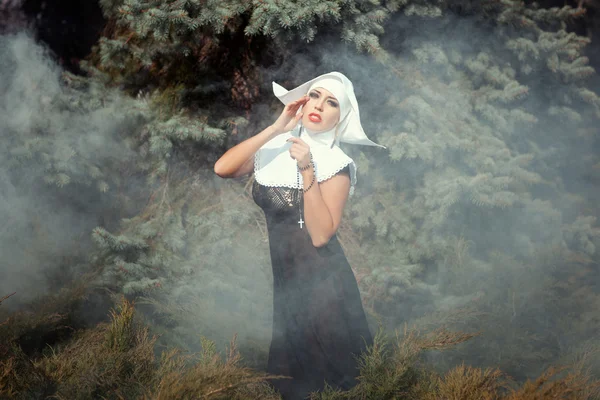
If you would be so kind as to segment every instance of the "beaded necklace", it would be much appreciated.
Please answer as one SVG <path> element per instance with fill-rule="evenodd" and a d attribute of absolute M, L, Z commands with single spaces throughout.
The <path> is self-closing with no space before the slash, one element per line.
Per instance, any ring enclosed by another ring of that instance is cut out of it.
<path fill-rule="evenodd" d="M 300 195 L 301 196 L 300 190 L 302 189 L 303 190 L 304 189 L 300 187 L 300 169 L 298 166 L 297 173 L 298 200 L 299 210 L 299 220 L 298 222 L 302 230 L 304 222 L 303 220 L 302 215 L 302 211 L 303 195 L 301 199 Z"/>
<path fill-rule="evenodd" d="M 297 167 L 297 184 L 298 196 L 299 214 L 300 218 L 298 222 L 302 230 L 304 222 L 302 218 L 302 211 L 303 195 L 301 198 L 301 193 L 306 193 L 313 185 L 316 179 L 316 168 L 313 161 L 312 153 L 308 153 L 310 154 L 310 161 L 308 165 L 303 168 Z M 300 172 L 308 169 L 312 166 L 313 168 L 313 176 L 312 180 L 307 189 L 304 189 L 303 186 L 300 186 Z"/>

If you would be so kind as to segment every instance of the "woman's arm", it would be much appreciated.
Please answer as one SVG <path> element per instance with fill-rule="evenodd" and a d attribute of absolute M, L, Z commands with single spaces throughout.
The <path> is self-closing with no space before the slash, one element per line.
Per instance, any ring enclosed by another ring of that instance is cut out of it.
<path fill-rule="evenodd" d="M 214 172 L 222 178 L 235 178 L 252 172 L 253 168 L 253 158 L 258 149 L 278 134 L 273 126 L 269 126 L 258 134 L 243 141 L 230 149 L 218 159 L 214 166 Z"/>
<path fill-rule="evenodd" d="M 315 183 L 308 191 L 304 193 L 304 213 L 306 225 L 314 247 L 321 247 L 327 244 L 332 236 L 335 234 L 340 224 L 344 208 L 349 195 L 350 185 L 350 176 L 346 173 L 340 173 L 322 183 Z M 307 182 L 311 182 L 313 177 L 314 171 L 312 167 L 307 170 L 302 172 L 305 189 L 308 185 Z"/>
<path fill-rule="evenodd" d="M 302 113 L 297 113 L 298 109 L 308 101 L 308 95 L 286 105 L 280 116 L 274 123 L 255 136 L 251 137 L 231 148 L 216 161 L 214 168 L 214 172 L 222 178 L 233 178 L 250 173 L 253 169 L 253 158 L 256 153 L 263 145 L 276 136 L 294 128 L 302 116 Z"/>

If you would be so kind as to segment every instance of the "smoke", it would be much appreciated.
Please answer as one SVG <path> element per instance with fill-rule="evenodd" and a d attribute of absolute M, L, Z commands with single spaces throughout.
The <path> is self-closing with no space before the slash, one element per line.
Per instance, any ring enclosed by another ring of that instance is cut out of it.
<path fill-rule="evenodd" d="M 368 308 L 376 304 L 387 328 L 400 328 L 406 323 L 427 330 L 442 326 L 483 334 L 450 352 L 428 356 L 441 371 L 464 361 L 476 366 L 497 366 L 519 380 L 538 376 L 546 365 L 583 358 L 599 346 L 593 339 L 597 324 L 588 322 L 600 296 L 593 283 L 576 297 L 577 284 L 558 289 L 570 272 L 588 282 L 598 279 L 598 269 L 582 267 L 574 259 L 597 265 L 600 236 L 596 224 L 598 188 L 592 167 L 598 163 L 596 138 L 588 133 L 596 129 L 597 104 L 582 101 L 574 87 L 598 88 L 596 76 L 570 81 L 549 69 L 545 59 L 523 58 L 507 46 L 512 33 L 473 20 L 449 16 L 434 18 L 396 16 L 387 24 L 380 56 L 358 55 L 351 46 L 340 46 L 338 38 L 322 37 L 309 45 L 291 46 L 283 64 L 261 69 L 263 102 L 253 105 L 248 124 L 235 139 L 240 141 L 263 130 L 277 118 L 283 107 L 272 94 L 271 81 L 290 89 L 326 72 L 341 71 L 353 81 L 366 134 L 389 149 L 341 144 L 358 165 L 357 194 L 348 201 L 345 218 L 354 227 L 340 235 L 356 276 L 360 277 L 363 299 Z M 201 176 L 202 188 L 193 195 L 201 199 L 216 193 L 224 206 L 209 214 L 190 209 L 188 214 L 201 213 L 197 220 L 189 218 L 189 264 L 199 272 L 164 293 L 161 299 L 153 302 L 162 317 L 173 314 L 180 323 L 169 325 L 157 318 L 163 334 L 187 348 L 198 351 L 197 333 L 216 339 L 221 349 L 236 332 L 248 364 L 264 368 L 271 329 L 272 278 L 263 215 L 250 198 L 240 196 L 245 179 L 228 181 L 212 176 L 211 171 Z M 375 317 L 370 317 L 372 332 L 376 329 Z"/>
<path fill-rule="evenodd" d="M 330 70 L 343 72 L 353 81 L 366 134 L 389 149 L 341 145 L 359 166 L 356 193 L 347 205 L 346 219 L 355 229 L 346 233 L 347 255 L 356 274 L 368 271 L 361 280 L 361 288 L 373 287 L 388 300 L 381 305 L 388 327 L 400 327 L 405 321 L 426 328 L 445 323 L 471 332 L 486 328 L 484 334 L 449 355 L 432 356 L 441 368 L 461 359 L 476 365 L 499 365 L 516 377 L 537 376 L 541 367 L 577 352 L 577 345 L 594 346 L 599 295 L 596 281 L 600 236 L 594 218 L 598 213 L 597 141 L 592 133 L 597 129 L 597 103 L 584 101 L 573 88 L 579 86 L 598 92 L 598 79 L 594 76 L 570 86 L 567 78 L 549 70 L 546 52 L 538 59 L 509 49 L 510 32 L 457 17 L 426 18 L 398 15 L 388 22 L 381 44 L 387 55 L 365 56 L 325 35 L 288 57 L 283 65 L 262 70 L 264 103 L 254 105 L 243 136 L 253 136 L 275 120 L 283 107 L 271 94 L 271 80 L 289 89 Z M 0 133 L 5 150 L 0 155 L 0 248 L 0 295 L 17 292 L 13 298 L 23 302 L 49 290 L 46 274 L 62 263 L 64 254 L 75 254 L 82 263 L 91 247 L 88 236 L 103 215 L 118 220 L 99 175 L 88 171 L 91 165 L 111 176 L 119 162 L 137 157 L 115 136 L 128 118 L 116 93 L 105 107 L 76 112 L 60 103 L 74 98 L 60 85 L 60 69 L 48 58 L 44 49 L 25 34 L 0 37 Z M 192 179 L 186 195 L 194 200 L 178 222 L 185 226 L 185 258 L 176 260 L 186 279 L 171 284 L 153 300 L 156 329 L 172 342 L 197 351 L 199 333 L 226 345 L 236 331 L 244 346 L 257 350 L 246 355 L 248 364 L 263 365 L 270 335 L 272 282 L 263 216 L 244 190 L 242 181 L 226 182 L 208 171 L 187 171 Z M 62 173 L 73 180 L 60 189 Z M 372 307 L 374 299 L 364 290 L 365 303 Z M 212 200 L 226 206 L 215 209 Z M 560 295 L 551 291 L 562 285 Z"/>
<path fill-rule="evenodd" d="M 14 33 L 27 28 L 30 25 L 25 14 L 22 9 L 23 0 L 0 0 L 0 34 Z"/>
<path fill-rule="evenodd" d="M 350 47 L 321 38 L 309 46 L 310 50 L 291 55 L 283 65 L 264 70 L 264 92 L 269 93 L 272 79 L 289 89 L 330 70 L 344 72 L 354 83 L 365 133 L 374 141 L 387 146 L 389 151 L 364 146 L 340 145 L 358 164 L 357 194 L 349 200 L 346 215 L 362 239 L 348 254 L 356 274 L 365 268 L 371 272 L 363 281 L 363 300 L 372 305 L 367 288 L 379 288 L 389 300 L 377 310 L 387 317 L 388 328 L 400 328 L 405 321 L 427 330 L 443 324 L 467 331 L 483 331 L 483 335 L 449 354 L 430 357 L 441 370 L 462 359 L 474 365 L 498 366 L 519 379 L 537 376 L 547 364 L 580 358 L 581 352 L 598 350 L 590 325 L 583 322 L 600 297 L 597 286 L 586 282 L 597 280 L 600 233 L 597 224 L 599 190 L 597 125 L 600 101 L 583 89 L 598 93 L 599 81 L 588 66 L 578 71 L 567 66 L 577 56 L 589 56 L 592 48 L 568 60 L 533 37 L 532 48 L 520 48 L 515 38 L 532 38 L 505 27 L 450 15 L 438 18 L 396 15 L 387 23 L 379 56 L 359 55 Z M 570 273 L 585 277 L 585 298 L 575 297 L 571 291 L 582 290 L 580 284 L 557 289 Z M 560 56 L 562 72 L 552 68 L 547 60 Z M 269 121 L 251 125 L 258 133 Z M 547 40 L 560 40 L 561 34 L 548 33 Z M 594 100 L 585 100 L 584 91 Z"/>
<path fill-rule="evenodd" d="M 43 45 L 36 43 L 28 31 L 22 31 L 16 34 L 0 36 L 0 139 L 3 145 L 0 154 L 0 218 L 3 223 L 0 235 L 0 251 L 2 262 L 0 269 L 0 293 L 18 292 L 5 306 L 15 307 L 50 290 L 57 270 L 77 272 L 76 264 L 84 261 L 91 248 L 90 234 L 93 227 L 111 222 L 110 215 L 115 213 L 110 208 L 114 190 L 111 180 L 103 175 L 134 156 L 117 134 L 129 125 L 126 105 L 115 94 L 102 106 L 86 108 L 80 96 L 88 94 L 84 89 L 77 94 L 61 83 L 61 71 Z"/>

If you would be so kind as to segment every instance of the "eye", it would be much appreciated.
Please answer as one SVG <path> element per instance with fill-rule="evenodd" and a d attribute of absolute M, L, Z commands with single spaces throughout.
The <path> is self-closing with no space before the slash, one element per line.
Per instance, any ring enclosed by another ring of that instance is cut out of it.
<path fill-rule="evenodd" d="M 309 95 L 312 98 L 316 98 L 320 97 L 318 95 L 318 93 L 314 92 L 310 92 Z"/>
<path fill-rule="evenodd" d="M 330 106 L 335 107 L 333 108 L 337 108 L 338 106 L 338 105 L 335 101 L 331 100 L 328 101 L 328 102 Z"/>

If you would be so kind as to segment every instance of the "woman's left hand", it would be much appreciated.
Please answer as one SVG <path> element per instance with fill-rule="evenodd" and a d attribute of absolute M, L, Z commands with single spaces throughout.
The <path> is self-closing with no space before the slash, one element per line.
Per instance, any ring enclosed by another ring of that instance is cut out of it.
<path fill-rule="evenodd" d="M 297 137 L 291 137 L 285 141 L 289 142 L 293 142 L 293 143 L 289 150 L 291 157 L 297 161 L 298 167 L 303 168 L 307 166 L 311 162 L 310 155 L 310 147 L 301 139 Z"/>

